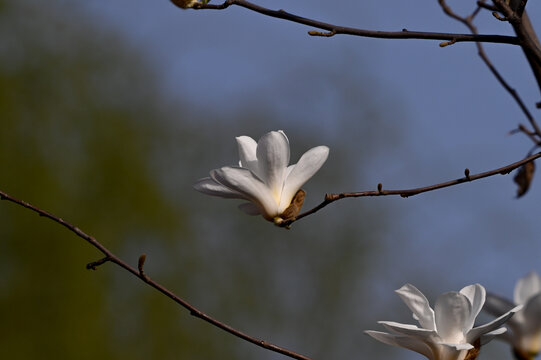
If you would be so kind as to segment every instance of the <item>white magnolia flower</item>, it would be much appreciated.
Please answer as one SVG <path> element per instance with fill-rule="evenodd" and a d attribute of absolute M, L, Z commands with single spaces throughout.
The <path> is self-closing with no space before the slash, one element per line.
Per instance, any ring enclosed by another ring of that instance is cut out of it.
<path fill-rule="evenodd" d="M 330 149 L 325 146 L 319 146 L 311 149 L 302 155 L 297 164 L 288 166 L 290 155 L 289 141 L 284 132 L 280 131 L 272 131 L 262 136 L 258 142 L 247 136 L 236 137 L 240 159 L 238 167 L 227 166 L 212 170 L 209 177 L 201 179 L 193 186 L 196 190 L 209 195 L 248 200 L 249 202 L 239 206 L 241 210 L 252 215 L 261 215 L 268 220 L 277 223 L 282 221 L 281 216 L 290 205 L 303 184 L 317 172 L 326 160 Z"/>
<path fill-rule="evenodd" d="M 522 310 L 518 312 L 512 317 L 508 323 L 511 331 L 501 338 L 507 341 L 512 345 L 517 358 L 527 360 L 533 359 L 541 351 L 541 278 L 536 272 L 531 272 L 518 281 L 514 290 L 514 303 L 508 300 L 492 294 L 488 294 L 484 310 L 495 315 L 499 315 L 516 305 L 523 305 Z"/>
<path fill-rule="evenodd" d="M 503 334 L 507 330 L 500 326 L 519 309 L 514 308 L 488 324 L 474 327 L 474 322 L 484 303 L 486 294 L 484 287 L 478 284 L 470 285 L 457 292 L 448 292 L 441 295 L 437 300 L 433 310 L 424 295 L 412 285 L 407 284 L 396 291 L 413 313 L 413 317 L 418 321 L 421 326 L 385 321 L 379 321 L 390 333 L 374 331 L 366 331 L 367 334 L 378 340 L 387 344 L 406 348 L 419 353 L 431 360 L 470 360 L 475 359 L 481 345 L 489 341 L 496 335 Z"/>

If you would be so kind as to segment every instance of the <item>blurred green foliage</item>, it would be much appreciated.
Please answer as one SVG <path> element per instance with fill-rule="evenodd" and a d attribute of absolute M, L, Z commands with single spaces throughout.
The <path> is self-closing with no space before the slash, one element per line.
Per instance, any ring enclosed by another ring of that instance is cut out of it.
<path fill-rule="evenodd" d="M 284 128 L 291 139 L 294 162 L 309 147 L 322 144 L 321 132 L 303 130 L 304 126 L 275 118 L 265 109 L 242 109 L 236 114 L 220 114 L 162 100 L 159 85 L 149 63 L 110 30 L 99 26 L 67 2 L 0 1 L 0 189 L 64 218 L 93 236 L 133 265 L 142 251 L 148 254 L 146 273 L 213 316 L 251 334 L 320 359 L 352 357 L 367 352 L 359 346 L 363 305 L 372 300 L 363 295 L 364 279 L 376 250 L 375 241 L 384 230 L 378 218 L 383 210 L 369 201 L 341 204 L 340 212 L 329 209 L 296 224 L 291 231 L 276 228 L 259 218 L 250 218 L 235 209 L 235 202 L 206 197 L 192 191 L 190 184 L 212 168 L 236 162 L 234 136 L 245 134 L 256 137 L 271 129 Z M 99 259 L 100 253 L 64 228 L 10 203 L 0 202 L 0 304 L 2 323 L 0 334 L 0 358 L 11 359 L 264 359 L 283 358 L 232 337 L 195 318 L 121 269 L 107 263 L 95 271 L 87 271 L 84 264 Z M 350 190 L 358 180 L 354 165 L 362 162 L 365 154 L 353 152 L 337 136 L 324 144 L 331 146 L 331 157 L 319 175 L 308 186 L 308 206 L 317 204 L 324 191 Z M 350 126 L 350 136 L 369 145 L 374 133 L 359 121 Z M 345 103 L 354 112 L 358 103 L 349 85 L 343 89 Z"/>

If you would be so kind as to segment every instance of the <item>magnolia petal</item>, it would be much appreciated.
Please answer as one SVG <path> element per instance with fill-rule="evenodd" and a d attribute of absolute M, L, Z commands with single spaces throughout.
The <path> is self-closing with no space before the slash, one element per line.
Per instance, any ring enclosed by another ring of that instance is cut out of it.
<path fill-rule="evenodd" d="M 200 192 L 204 193 L 208 195 L 217 196 L 225 198 L 233 198 L 246 199 L 246 196 L 219 183 L 209 177 L 207 177 L 198 180 L 193 186 L 194 189 Z"/>
<path fill-rule="evenodd" d="M 501 327 L 497 329 L 488 333 L 481 335 L 480 340 L 481 347 L 483 345 L 484 345 L 489 342 L 496 336 L 506 333 L 507 329 L 505 327 Z"/>
<path fill-rule="evenodd" d="M 364 332 L 370 336 L 379 341 L 389 345 L 401 347 L 414 351 L 423 355 L 429 359 L 436 360 L 433 352 L 429 346 L 423 342 L 415 338 L 410 337 L 403 335 L 395 335 L 377 331 L 368 330 Z"/>
<path fill-rule="evenodd" d="M 536 294 L 541 292 L 541 278 L 537 273 L 532 271 L 524 277 L 520 279 L 517 283 L 515 287 L 514 294 L 514 300 L 515 304 L 525 304 L 529 298 Z"/>
<path fill-rule="evenodd" d="M 256 153 L 258 162 L 259 170 L 258 176 L 266 183 L 270 190 L 270 194 L 274 197 L 277 207 L 279 203 L 284 181 L 284 174 L 289 162 L 290 154 L 289 143 L 285 134 L 281 131 L 271 131 L 261 137 L 257 145 Z"/>
<path fill-rule="evenodd" d="M 240 167 L 246 168 L 258 175 L 258 165 L 256 153 L 257 146 L 257 142 L 252 138 L 248 136 L 240 136 L 236 138 L 238 147 L 239 157 L 240 161 L 239 162 Z"/>
<path fill-rule="evenodd" d="M 216 181 L 244 195 L 246 199 L 250 200 L 260 207 L 262 214 L 266 219 L 271 220 L 276 216 L 279 215 L 277 205 L 272 196 L 267 186 L 248 169 L 231 167 L 221 167 L 223 168 L 213 170 L 211 173 L 211 177 Z"/>
<path fill-rule="evenodd" d="M 287 145 L 289 149 L 289 140 L 287 136 L 283 130 L 278 130 L 277 132 L 283 135 L 283 136 L 287 142 Z"/>
<path fill-rule="evenodd" d="M 329 152 L 329 148 L 326 146 L 319 146 L 309 150 L 303 154 L 297 163 L 290 172 L 285 180 L 285 182 L 281 197 L 280 207 L 286 208 L 297 191 L 299 189 L 318 171 L 328 158 Z"/>
<path fill-rule="evenodd" d="M 479 284 L 473 284 L 465 287 L 459 292 L 468 298 L 472 306 L 470 317 L 465 326 L 466 332 L 473 328 L 474 323 L 477 316 L 481 310 L 485 302 L 486 296 L 486 291 L 484 287 Z"/>
<path fill-rule="evenodd" d="M 434 315 L 434 311 L 430 308 L 429 303 L 425 296 L 414 286 L 410 284 L 406 284 L 399 289 L 395 291 L 412 312 L 423 328 L 431 330 L 436 330 Z"/>
<path fill-rule="evenodd" d="M 289 165 L 286 169 L 284 176 L 285 179 L 287 179 L 287 177 L 288 177 L 295 166 L 295 164 L 293 165 Z"/>
<path fill-rule="evenodd" d="M 261 212 L 259 208 L 256 204 L 252 203 L 243 203 L 238 206 L 240 210 L 249 215 L 255 216 L 256 215 L 261 215 Z"/>
<path fill-rule="evenodd" d="M 471 329 L 465 327 L 470 318 L 472 310 L 472 306 L 468 298 L 459 292 L 448 292 L 439 296 L 435 304 L 434 310 L 436 327 L 438 335 L 439 335 L 444 343 L 462 343 L 466 332 Z"/>
<path fill-rule="evenodd" d="M 516 312 L 523 308 L 521 304 L 503 315 L 488 323 L 472 329 L 466 334 L 466 339 L 468 343 L 473 343 L 483 335 L 492 332 L 500 327 Z"/>
<path fill-rule="evenodd" d="M 465 350 L 469 350 L 475 347 L 471 344 L 467 343 L 456 343 L 458 344 L 440 342 L 438 345 L 442 345 L 446 347 L 450 348 L 453 350 L 460 351 Z"/>
<path fill-rule="evenodd" d="M 528 300 L 525 305 L 522 311 L 523 316 L 525 324 L 524 325 L 524 329 L 525 333 L 530 334 L 535 334 L 541 332 L 541 292 Z"/>
<path fill-rule="evenodd" d="M 435 331 L 426 329 L 420 328 L 414 325 L 408 324 L 403 324 L 395 322 L 387 321 L 379 321 L 378 323 L 382 324 L 385 328 L 391 332 L 397 333 L 403 335 L 414 337 L 424 341 L 430 341 L 430 338 L 434 338 L 437 335 Z"/>
<path fill-rule="evenodd" d="M 514 334 L 510 331 L 506 331 L 500 335 L 498 335 L 498 340 L 501 340 L 506 342 L 512 345 L 514 344 Z M 483 335 L 481 338 L 481 343 L 483 340 Z"/>

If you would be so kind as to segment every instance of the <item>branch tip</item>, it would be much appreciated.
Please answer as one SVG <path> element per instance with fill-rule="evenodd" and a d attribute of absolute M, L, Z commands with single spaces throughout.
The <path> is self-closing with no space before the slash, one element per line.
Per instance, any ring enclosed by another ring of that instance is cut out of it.
<path fill-rule="evenodd" d="M 508 132 L 507 135 L 511 136 L 512 135 L 516 135 L 514 134 L 518 133 L 522 131 L 518 128 L 517 129 L 513 129 Z"/>
<path fill-rule="evenodd" d="M 97 267 L 111 260 L 112 259 L 108 256 L 105 257 L 101 259 L 87 264 L 86 267 L 87 270 L 97 270 Z"/>

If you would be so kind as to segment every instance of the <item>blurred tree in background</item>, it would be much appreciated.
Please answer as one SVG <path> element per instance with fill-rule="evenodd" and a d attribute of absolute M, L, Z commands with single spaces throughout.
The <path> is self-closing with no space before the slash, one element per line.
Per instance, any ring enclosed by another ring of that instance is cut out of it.
<path fill-rule="evenodd" d="M 256 138 L 268 131 L 283 128 L 291 139 L 293 163 L 308 148 L 323 144 L 331 147 L 331 157 L 319 175 L 307 185 L 307 207 L 321 201 L 324 191 L 352 188 L 359 180 L 358 169 L 378 133 L 360 121 L 351 121 L 348 141 L 336 136 L 321 136 L 322 132 L 305 124 L 294 123 L 264 106 L 264 102 L 226 113 L 167 101 L 144 55 L 66 1 L 36 2 L 24 0 L 0 1 L 0 186 L 7 192 L 32 203 L 75 224 L 133 265 L 142 252 L 147 253 L 146 273 L 204 311 L 248 333 L 317 358 L 348 358 L 366 356 L 372 344 L 364 345 L 362 316 L 372 299 L 363 296 L 364 279 L 378 249 L 375 243 L 385 229 L 381 214 L 388 210 L 369 201 L 342 203 L 342 211 L 317 214 L 286 232 L 258 218 L 250 218 L 236 210 L 234 202 L 216 200 L 194 192 L 190 185 L 213 168 L 237 162 L 235 136 L 246 134 Z M 85 270 L 85 264 L 100 257 L 97 251 L 65 229 L 14 205 L 0 204 L 0 303 L 2 323 L 0 335 L 0 358 L 13 359 L 266 359 L 283 358 L 230 336 L 195 318 L 121 269 L 107 264 L 94 271 Z M 321 74 L 326 87 L 334 88 L 342 110 L 339 121 L 346 122 L 366 116 L 377 116 L 377 109 L 367 103 L 360 107 L 358 82 L 342 78 L 329 69 Z M 380 357 L 394 350 L 376 346 Z M 350 148 L 353 139 L 359 148 Z"/>

